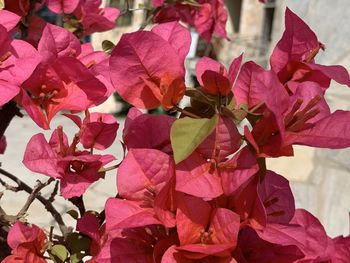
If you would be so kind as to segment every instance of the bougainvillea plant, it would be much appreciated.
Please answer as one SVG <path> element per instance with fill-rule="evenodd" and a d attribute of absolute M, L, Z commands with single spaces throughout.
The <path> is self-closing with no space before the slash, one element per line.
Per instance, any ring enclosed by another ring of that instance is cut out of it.
<path fill-rule="evenodd" d="M 152 11 L 138 31 L 124 34 L 116 45 L 107 42 L 106 52 L 95 51 L 90 43 L 82 44 L 82 38 L 93 33 L 113 29 L 117 17 L 131 11 L 129 5 L 121 12 L 115 8 L 100 8 L 101 0 L 0 0 L 0 154 L 6 154 L 7 143 L 4 133 L 14 116 L 22 116 L 21 109 L 42 129 L 50 129 L 51 120 L 61 113 L 76 125 L 76 134 L 69 140 L 62 126 L 55 127 L 49 140 L 41 133 L 32 136 L 26 147 L 22 162 L 30 171 L 50 177 L 32 188 L 1 168 L 0 182 L 7 191 L 26 191 L 30 196 L 17 215 L 8 215 L 0 206 L 0 255 L 3 263 L 80 262 L 208 263 L 305 262 L 350 262 L 350 236 L 330 238 L 317 218 L 305 210 L 296 208 L 288 180 L 266 167 L 266 157 L 293 156 L 293 144 L 335 149 L 350 147 L 350 112 L 342 110 L 331 111 L 324 96 L 333 80 L 350 88 L 350 74 L 341 66 L 328 66 L 317 64 L 315 58 L 325 47 L 306 23 L 287 7 L 285 14 L 285 31 L 270 56 L 270 69 L 264 69 L 253 61 L 245 62 L 243 54 L 233 60 L 229 68 L 209 57 L 202 57 L 196 65 L 197 87 L 186 87 L 184 62 L 191 46 L 190 27 L 194 27 L 202 38 L 209 42 L 214 37 L 228 38 L 225 28 L 228 15 L 223 0 L 151 0 Z M 118 192 L 106 200 L 104 211 L 90 211 L 82 198 L 92 183 L 105 177 L 107 172 L 115 175 Z M 89 111 L 91 107 L 101 104 L 115 92 L 133 106 L 126 117 L 123 131 L 118 131 L 119 125 L 113 115 Z M 45 199 L 39 192 L 52 182 L 56 182 L 56 192 L 79 209 L 67 211 L 76 221 L 76 226 L 68 226 L 52 202 L 53 196 Z M 44 229 L 27 221 L 26 214 L 35 199 L 43 203 L 60 228 Z M 64 28 L 50 24 L 35 15 L 44 5 L 62 18 Z M 114 143 L 122 143 L 124 158 L 111 165 L 117 158 L 102 152 Z M 157 108 L 177 115 L 152 115 L 140 110 Z M 183 108 L 178 105 L 184 97 L 190 97 L 190 104 Z M 5 183 L 4 177 L 17 183 L 18 187 Z M 122 133 L 122 142 L 115 141 L 117 132 Z"/>

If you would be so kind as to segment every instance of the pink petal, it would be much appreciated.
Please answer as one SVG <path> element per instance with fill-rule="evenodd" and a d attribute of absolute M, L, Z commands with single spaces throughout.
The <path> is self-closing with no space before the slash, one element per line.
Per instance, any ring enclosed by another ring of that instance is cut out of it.
<path fill-rule="evenodd" d="M 231 85 L 231 87 L 234 83 L 236 79 L 240 68 L 242 63 L 243 57 L 243 52 L 241 55 L 233 60 L 230 66 L 228 74 Z"/>
<path fill-rule="evenodd" d="M 258 179 L 257 175 L 254 179 L 249 182 L 246 186 L 241 188 L 229 197 L 230 199 L 230 209 L 236 213 L 240 215 L 242 221 L 256 229 L 263 229 L 266 225 L 266 212 L 262 203 L 258 195 L 257 189 Z"/>
<path fill-rule="evenodd" d="M 43 134 L 39 133 L 41 134 L 34 135 L 30 140 L 27 145 L 24 155 L 23 163 L 27 168 L 33 172 L 44 174 L 51 177 L 60 177 L 59 168 L 57 163 L 58 159 L 56 154 L 46 140 Z"/>
<path fill-rule="evenodd" d="M 131 200 L 137 200 L 141 201 L 144 197 L 144 193 L 150 189 L 156 193 L 157 193 L 161 190 L 174 174 L 174 168 L 172 159 L 166 154 L 157 150 L 149 149 L 130 149 L 127 155 L 118 169 L 117 178 L 117 186 L 119 194 L 124 198 Z"/>
<path fill-rule="evenodd" d="M 199 154 L 195 152 L 188 158 L 180 163 L 176 167 L 176 190 L 185 193 L 195 196 L 203 198 L 210 199 L 217 197 L 224 193 L 221 184 L 221 180 L 216 169 L 211 170 L 211 163 L 204 159 Z"/>
<path fill-rule="evenodd" d="M 41 229 L 35 225 L 29 226 L 25 225 L 18 220 L 10 229 L 7 237 L 7 241 L 10 247 L 16 252 L 16 250 L 23 253 L 33 253 L 35 258 L 39 256 L 37 253 L 43 250 L 46 242 L 46 236 L 42 229 Z M 19 253 L 18 256 L 22 256 Z M 41 260 L 36 262 L 42 262 Z"/>
<path fill-rule="evenodd" d="M 82 217 L 77 220 L 77 225 L 76 227 L 77 231 L 78 231 L 90 237 L 94 242 L 99 243 L 100 243 L 100 233 L 99 231 L 100 227 L 99 220 L 95 215 L 86 213 Z"/>
<path fill-rule="evenodd" d="M 231 90 L 230 80 L 219 73 L 218 73 L 214 71 L 208 70 L 203 73 L 202 77 L 203 85 L 204 85 L 202 89 L 204 93 L 205 93 L 216 96 L 219 92 L 222 96 L 227 96 Z"/>
<path fill-rule="evenodd" d="M 0 67 L 0 79 L 6 80 L 11 83 L 17 85 L 21 85 L 24 81 L 29 78 L 39 63 L 40 62 L 40 58 L 37 51 L 31 45 L 24 41 L 20 40 L 13 40 L 10 44 L 9 52 L 11 52 L 11 56 L 3 62 Z"/>
<path fill-rule="evenodd" d="M 350 125 L 349 121 L 350 116 L 350 112 L 346 111 L 338 110 L 333 113 L 317 122 L 311 127 L 307 129 L 303 130 L 299 132 L 287 132 L 285 144 L 295 144 L 306 145 L 316 147 L 326 148 L 337 149 L 345 148 L 350 146 Z"/>
<path fill-rule="evenodd" d="M 175 118 L 167 115 L 163 115 L 143 114 L 135 108 L 130 109 L 125 121 L 123 133 L 123 140 L 126 145 L 128 149 L 135 148 L 139 148 L 156 149 L 162 151 L 166 153 L 172 153 L 172 150 L 170 140 L 170 130 Z M 145 138 L 144 134 L 149 134 Z"/>
<path fill-rule="evenodd" d="M 64 114 L 66 113 L 62 114 L 64 116 L 68 118 L 74 122 L 79 128 L 82 126 L 82 122 L 81 118 L 77 115 L 71 114 Z"/>
<path fill-rule="evenodd" d="M 170 22 L 168 23 L 164 23 L 154 26 L 151 31 L 156 34 L 160 36 L 170 44 L 175 50 L 179 56 L 179 58 L 183 61 L 184 61 L 189 51 L 191 43 L 191 36 L 189 30 L 187 29 L 179 23 L 177 22 Z"/>
<path fill-rule="evenodd" d="M 295 245 L 285 246 L 270 243 L 259 238 L 255 231 L 251 228 L 244 228 L 241 232 L 238 246 L 241 251 L 240 257 L 244 258 L 237 258 L 239 263 L 241 259 L 251 263 L 258 262 L 275 262 L 292 263 L 299 262 L 298 259 L 302 259 L 305 255 Z"/>
<path fill-rule="evenodd" d="M 80 106 L 75 105 L 75 108 L 85 108 L 87 103 L 89 106 L 101 104 L 103 102 L 107 99 L 106 94 L 107 90 L 104 84 L 100 81 L 80 62 L 76 59 L 70 57 L 58 58 L 52 66 L 53 66 L 60 79 L 69 85 L 74 85 L 78 87 L 86 94 L 87 100 L 85 103 L 84 99 L 80 99 Z M 77 101 L 74 102 L 77 104 Z"/>
<path fill-rule="evenodd" d="M 229 118 L 225 117 L 220 117 L 219 122 L 212 134 L 207 137 L 197 148 L 196 151 L 206 158 L 216 158 L 221 161 L 231 154 L 235 152 L 239 149 L 242 142 L 240 134 L 236 126 L 233 121 Z"/>
<path fill-rule="evenodd" d="M 17 86 L 2 80 L 0 80 L 0 95 L 1 93 L 0 100 L 0 107 L 7 103 L 8 102 L 12 99 L 20 92 L 20 88 Z"/>
<path fill-rule="evenodd" d="M 300 250 L 304 252 L 307 239 L 306 233 L 304 228 L 298 225 L 291 225 L 273 224 L 269 224 L 261 231 L 257 231 L 259 237 L 268 242 L 284 246 L 288 246 L 293 245 L 297 246 Z"/>
<path fill-rule="evenodd" d="M 335 248 L 332 254 L 332 260 L 334 260 L 334 262 L 345 263 L 348 258 L 350 258 L 350 237 L 348 236 L 346 237 L 341 236 L 337 237 L 332 240 Z"/>
<path fill-rule="evenodd" d="M 313 110 L 317 108 L 320 112 L 314 117 L 307 121 L 307 123 L 314 123 L 325 117 L 329 116 L 331 112 L 329 107 L 324 97 L 324 92 L 318 83 L 313 82 L 309 81 L 304 81 L 306 82 L 299 83 L 296 87 L 295 93 L 290 97 L 289 105 L 289 109 L 285 113 L 286 116 L 292 109 L 294 105 L 298 99 L 303 101 L 298 112 L 304 109 L 309 102 L 317 96 L 321 97 L 320 101 L 311 109 Z"/>
<path fill-rule="evenodd" d="M 115 23 L 118 18 L 120 14 L 120 13 L 119 9 L 115 8 L 107 7 L 99 10 L 102 10 L 98 12 L 92 12 L 94 13 L 87 11 L 86 13 L 86 17 L 85 15 L 82 22 L 84 29 L 84 34 L 88 35 L 97 32 L 102 32 L 110 30 L 114 28 L 115 27 Z"/>
<path fill-rule="evenodd" d="M 143 31 L 139 31 L 134 33 L 124 34 L 112 53 L 110 61 L 112 81 L 117 92 L 128 102 L 139 108 L 153 108 L 161 105 L 162 96 L 160 92 L 160 80 L 163 78 L 174 79 L 183 79 L 184 75 L 183 62 L 170 44 L 161 37 L 151 32 Z"/>
<path fill-rule="evenodd" d="M 104 120 L 98 121 L 90 120 L 93 122 L 86 123 L 81 131 L 80 136 L 80 141 L 84 147 L 84 148 L 89 149 L 93 147 L 94 148 L 99 150 L 103 150 L 111 146 L 115 140 L 119 126 L 112 114 L 105 114 L 91 113 L 92 117 L 98 115 L 103 118 L 113 117 L 113 122 L 111 123 Z M 107 117 L 104 115 L 108 115 Z"/>
<path fill-rule="evenodd" d="M 320 71 L 329 78 L 333 80 L 334 80 L 340 84 L 347 85 L 349 88 L 350 86 L 350 77 L 348 72 L 343 66 L 337 65 L 328 66 L 316 64 L 309 64 L 309 67 L 313 69 L 314 70 L 318 70 Z"/>
<path fill-rule="evenodd" d="M 135 240 L 123 238 L 116 238 L 109 241 L 109 243 L 104 246 L 101 252 L 96 259 L 96 262 L 102 263 L 121 262 L 128 262 L 147 263 L 152 262 L 153 259 L 152 254 L 152 250 L 146 245 L 144 245 L 140 242 L 135 242 Z"/>
<path fill-rule="evenodd" d="M 14 13 L 10 12 L 6 10 L 0 10 L 0 24 L 5 27 L 7 31 L 9 31 L 16 27 L 18 23 L 21 19 L 21 17 Z"/>
<path fill-rule="evenodd" d="M 152 0 L 152 4 L 154 7 L 158 7 L 162 5 L 164 5 L 162 4 L 166 1 L 164 0 Z"/>
<path fill-rule="evenodd" d="M 43 58 L 42 63 L 49 63 L 53 60 L 59 57 L 72 56 L 78 56 L 81 52 L 81 46 L 79 41 L 72 33 L 61 27 L 56 26 L 51 24 L 47 24 L 44 29 L 43 34 L 42 32 L 42 37 L 38 45 L 38 50 Z"/>
<path fill-rule="evenodd" d="M 69 147 L 68 143 L 68 139 L 67 135 L 63 132 L 62 133 L 62 142 L 60 136 L 61 131 L 58 130 L 60 129 L 55 129 L 51 135 L 49 142 L 50 147 L 57 153 L 62 154 L 63 154 L 63 150 L 64 151 Z M 62 148 L 64 149 L 61 149 Z"/>
<path fill-rule="evenodd" d="M 68 199 L 74 197 L 79 197 L 83 195 L 93 182 L 97 181 L 100 178 L 98 174 L 97 175 L 97 170 L 90 172 L 86 172 L 83 174 L 72 173 L 66 172 L 62 177 L 60 181 L 60 192 L 62 196 L 66 199 Z"/>
<path fill-rule="evenodd" d="M 219 165 L 220 173 L 222 179 L 222 183 L 223 189 L 226 195 L 230 195 L 238 189 L 248 183 L 251 178 L 258 172 L 259 168 L 257 163 L 256 158 L 251 152 L 248 147 L 244 147 L 244 148 L 234 155 L 234 157 L 227 161 Z"/>
<path fill-rule="evenodd" d="M 214 0 L 207 3 L 203 3 L 199 9 L 196 13 L 194 19 L 194 23 L 197 30 L 201 37 L 210 42 L 213 34 L 215 33 L 218 37 L 228 38 L 227 35 L 226 29 L 225 29 L 228 16 L 223 0 Z"/>
<path fill-rule="evenodd" d="M 81 45 L 81 52 L 79 56 L 77 58 L 85 65 L 87 65 L 93 62 L 94 65 L 98 64 L 105 60 L 109 58 L 107 54 L 105 52 L 101 51 L 94 51 L 94 49 L 91 43 L 85 43 Z"/>
<path fill-rule="evenodd" d="M 142 208 L 138 202 L 131 201 L 127 200 L 123 200 L 115 198 L 109 198 L 106 203 L 105 207 L 106 215 L 106 230 L 109 231 L 116 229 L 123 228 L 132 228 L 151 225 L 158 224 L 162 223 L 156 219 L 153 209 L 149 208 Z"/>
<path fill-rule="evenodd" d="M 202 78 L 204 73 L 209 70 L 212 71 L 219 73 L 225 77 L 229 78 L 228 77 L 228 75 L 227 71 L 223 65 L 215 60 L 212 59 L 208 57 L 203 57 L 197 62 L 196 67 L 196 73 L 197 79 L 200 85 L 203 86 L 204 86 L 203 80 Z"/>
<path fill-rule="evenodd" d="M 292 224 L 296 224 L 302 227 L 306 233 L 305 247 L 303 252 L 307 254 L 307 257 L 315 259 L 325 253 L 328 245 L 328 237 L 323 226 L 322 225 L 319 220 L 310 213 L 305 210 L 301 209 L 296 209 L 294 217 L 291 222 Z"/>
<path fill-rule="evenodd" d="M 272 111 L 276 119 L 276 123 L 282 135 L 283 134 L 285 126 L 282 118 L 283 114 L 287 109 L 289 100 L 289 96 L 287 92 L 282 85 L 277 77 L 274 72 L 270 71 L 266 71 L 258 73 L 254 77 L 253 87 L 251 88 L 252 92 L 256 92 L 257 98 L 260 98 L 261 102 L 264 102 L 267 108 Z"/>
<path fill-rule="evenodd" d="M 293 195 L 291 189 L 289 185 L 289 181 L 283 177 L 271 171 L 267 171 L 263 181 L 258 185 L 258 191 L 260 198 L 264 204 L 265 209 L 267 214 L 267 220 L 269 223 L 273 223 L 288 224 L 294 215 L 295 209 L 295 203 Z"/>
<path fill-rule="evenodd" d="M 80 0 L 46 0 L 46 5 L 50 11 L 51 11 L 57 14 L 63 13 L 68 14 L 72 13 L 78 6 L 80 4 Z"/>
<path fill-rule="evenodd" d="M 167 249 L 162 258 L 161 263 L 179 263 L 177 262 L 186 263 L 192 263 L 194 262 L 190 259 L 185 258 L 187 257 L 182 256 L 180 252 L 177 250 L 175 244 Z"/>
<path fill-rule="evenodd" d="M 317 37 L 307 24 L 288 8 L 287 7 L 285 14 L 285 30 L 283 35 L 281 39 L 277 44 L 271 56 L 270 61 L 271 67 L 274 72 L 278 73 L 287 65 L 289 61 L 302 61 L 306 55 L 307 55 L 316 48 L 320 46 Z"/>
<path fill-rule="evenodd" d="M 230 257 L 231 252 L 234 248 L 234 244 L 190 244 L 178 247 L 176 249 L 182 252 L 182 254 L 186 254 L 186 257 L 194 259 L 200 259 L 204 258 L 209 255 L 212 255 L 220 257 Z M 215 260 L 211 262 L 219 262 Z"/>
<path fill-rule="evenodd" d="M 158 219 L 160 220 L 165 227 L 170 228 L 175 226 L 176 222 L 175 216 L 176 208 L 176 198 L 178 194 L 175 190 L 175 175 L 172 179 L 167 182 L 167 183 L 160 191 L 156 196 L 154 200 L 154 210 Z"/>
<path fill-rule="evenodd" d="M 211 212 L 211 208 L 209 204 L 201 199 L 196 197 L 183 195 L 181 199 L 179 200 L 179 204 L 176 216 L 177 226 L 177 230 L 181 246 L 182 245 L 200 243 L 200 238 L 202 234 L 205 230 L 209 223 Z"/>
<path fill-rule="evenodd" d="M 244 63 L 240 71 L 235 84 L 233 87 L 233 91 L 237 104 L 237 105 L 246 104 L 250 108 L 258 104 L 261 100 L 261 99 L 254 88 L 253 84 L 256 73 L 263 72 L 263 68 L 251 61 Z"/>
<path fill-rule="evenodd" d="M 234 246 L 237 244 L 238 234 L 240 227 L 240 216 L 230 210 L 223 208 L 217 208 L 214 215 L 211 220 L 211 224 L 210 227 L 214 230 L 211 237 L 213 244 L 230 244 Z"/>

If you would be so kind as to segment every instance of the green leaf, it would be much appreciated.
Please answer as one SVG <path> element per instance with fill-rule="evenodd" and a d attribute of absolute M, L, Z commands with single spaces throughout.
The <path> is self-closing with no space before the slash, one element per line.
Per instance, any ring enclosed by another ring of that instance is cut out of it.
<path fill-rule="evenodd" d="M 105 53 L 110 54 L 114 48 L 115 46 L 116 45 L 112 42 L 108 40 L 104 40 L 102 43 L 102 47 Z"/>
<path fill-rule="evenodd" d="M 72 254 L 70 257 L 70 262 L 73 263 L 78 263 L 82 262 L 82 260 L 86 255 L 80 252 L 79 252 Z"/>
<path fill-rule="evenodd" d="M 68 213 L 73 219 L 77 220 L 79 218 L 79 214 L 76 210 L 72 209 L 72 210 L 67 211 L 67 215 Z"/>
<path fill-rule="evenodd" d="M 239 109 L 241 109 L 247 112 L 248 112 L 249 109 L 247 104 L 243 103 L 239 105 Z"/>
<path fill-rule="evenodd" d="M 236 99 L 233 97 L 230 101 L 228 105 L 227 104 L 227 109 L 231 110 L 232 112 L 235 108 L 236 104 Z"/>
<path fill-rule="evenodd" d="M 210 119 L 205 118 L 201 119 L 195 119 L 187 117 L 180 119 L 176 120 L 172 126 L 171 131 L 171 144 L 174 152 L 174 156 L 176 164 L 182 161 L 188 157 L 197 147 L 201 143 L 212 133 L 216 126 L 218 122 L 218 115 L 215 115 Z"/>
<path fill-rule="evenodd" d="M 242 109 L 237 109 L 239 110 L 234 110 L 233 112 L 234 118 L 237 123 L 239 123 L 244 119 L 245 119 L 247 115 L 247 111 Z"/>
<path fill-rule="evenodd" d="M 77 27 L 78 26 L 74 25 L 74 23 L 68 23 L 66 21 L 63 25 L 64 28 L 70 32 L 73 33 L 77 30 Z"/>
<path fill-rule="evenodd" d="M 58 244 L 56 246 L 55 244 L 49 252 L 51 259 L 56 263 L 64 263 L 68 256 L 68 251 L 64 245 Z"/>
<path fill-rule="evenodd" d="M 89 238 L 79 234 L 80 233 L 70 233 L 67 237 L 67 241 L 66 239 L 67 246 L 72 254 L 77 253 L 82 251 L 89 252 L 91 242 Z"/>

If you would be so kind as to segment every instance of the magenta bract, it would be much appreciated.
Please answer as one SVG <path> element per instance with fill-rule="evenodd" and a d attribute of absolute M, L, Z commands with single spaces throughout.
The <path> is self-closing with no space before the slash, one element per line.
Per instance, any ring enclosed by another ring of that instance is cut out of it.
<path fill-rule="evenodd" d="M 113 50 L 110 61 L 112 81 L 117 92 L 128 102 L 137 107 L 149 109 L 161 105 L 168 110 L 177 104 L 183 96 L 185 91 L 184 80 L 184 57 L 182 51 L 179 53 L 178 47 L 174 39 L 164 39 L 164 24 L 161 29 L 162 36 L 158 35 L 158 30 L 155 30 L 157 33 L 146 31 L 141 31 L 129 34 L 125 34 Z M 183 39 L 185 45 L 185 49 L 188 49 L 191 41 L 188 31 Z M 173 30 L 174 24 L 168 23 L 169 30 Z M 183 33 L 178 35 L 183 37 Z M 186 31 L 186 28 L 180 29 Z"/>
<path fill-rule="evenodd" d="M 64 198 L 68 198 L 81 196 L 93 182 L 99 180 L 103 176 L 98 172 L 104 165 L 116 159 L 111 155 L 101 155 L 91 154 L 86 151 L 78 151 L 76 148 L 78 137 L 75 137 L 71 145 L 69 145 L 62 130 L 58 129 L 52 134 L 52 136 L 49 143 L 42 134 L 38 134 L 32 137 L 27 146 L 24 156 L 23 162 L 26 167 L 32 171 L 56 178 L 60 180 L 61 193 Z"/>

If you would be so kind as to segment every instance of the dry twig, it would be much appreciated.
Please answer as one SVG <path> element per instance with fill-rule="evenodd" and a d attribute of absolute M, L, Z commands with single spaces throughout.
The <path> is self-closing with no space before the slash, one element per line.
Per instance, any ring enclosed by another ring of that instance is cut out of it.
<path fill-rule="evenodd" d="M 59 226 L 60 230 L 64 236 L 68 231 L 68 229 L 63 220 L 61 214 L 60 214 L 49 200 L 40 195 L 36 195 L 35 198 L 43 204 L 45 208 L 53 217 Z M 17 184 L 19 189 L 24 191 L 30 194 L 33 192 L 33 189 L 14 175 L 0 168 L 0 173 L 16 183 Z"/>

